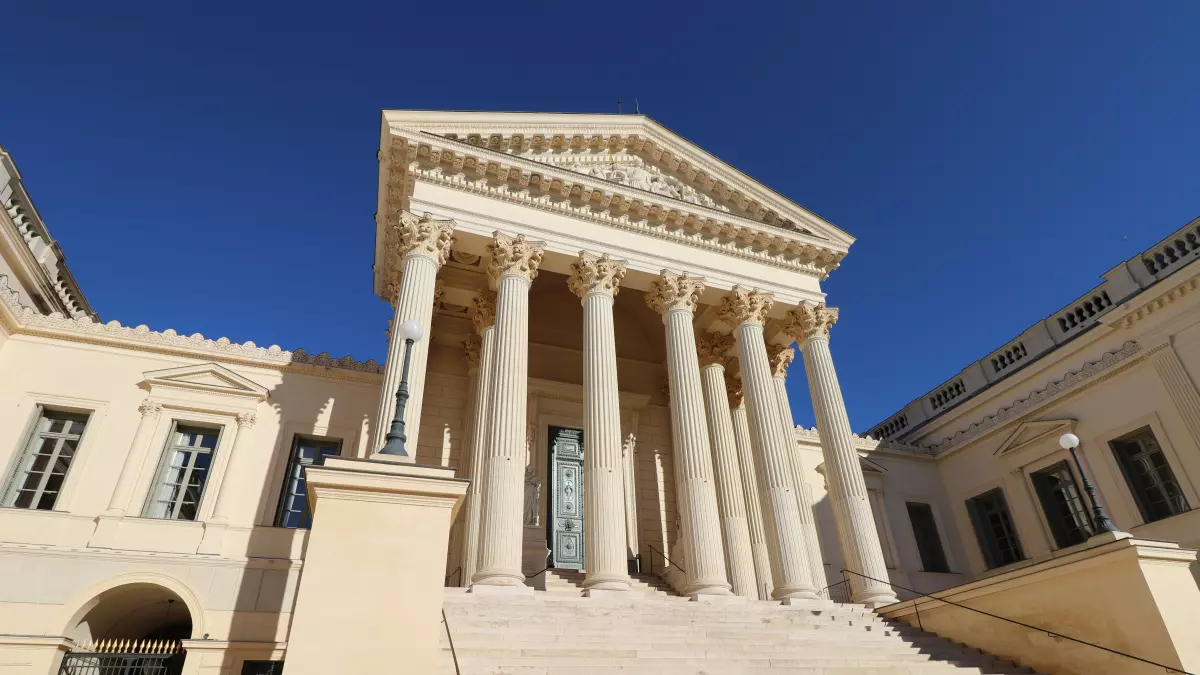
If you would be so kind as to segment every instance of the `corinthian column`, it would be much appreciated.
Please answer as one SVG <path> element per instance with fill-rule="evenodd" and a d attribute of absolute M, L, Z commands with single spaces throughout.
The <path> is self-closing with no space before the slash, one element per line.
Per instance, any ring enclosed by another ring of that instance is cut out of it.
<path fill-rule="evenodd" d="M 488 274 L 497 291 L 494 362 L 491 366 L 491 393 L 489 399 L 488 436 L 482 470 L 481 535 L 478 569 L 472 578 L 475 585 L 526 588 L 521 567 L 528 379 L 528 357 L 529 289 L 541 263 L 544 251 L 542 243 L 528 242 L 524 236 L 512 237 L 496 232 L 489 250 L 491 257 Z"/>
<path fill-rule="evenodd" d="M 144 461 L 150 440 L 162 412 L 163 404 L 146 399 L 138 407 L 141 417 L 120 473 L 117 484 L 104 515 L 121 517 L 127 512 L 132 495 L 138 472 Z"/>
<path fill-rule="evenodd" d="M 590 595 L 605 591 L 628 591 L 631 587 L 625 551 L 625 528 L 621 431 L 613 311 L 613 302 L 626 271 L 625 262 L 581 252 L 578 261 L 571 265 L 569 289 L 581 298 L 584 310 L 583 361 L 583 423 L 587 449 L 584 457 L 586 556 L 587 573 L 582 587 Z"/>
<path fill-rule="evenodd" d="M 814 502 L 801 456 L 795 437 L 795 426 L 789 399 L 786 389 L 786 379 L 788 367 L 794 359 L 795 353 L 792 348 L 768 344 L 767 351 L 776 393 L 784 425 L 790 431 L 793 480 L 797 488 L 798 507 L 804 530 L 808 562 L 815 587 L 820 592 L 828 583 L 819 542 L 818 532 L 814 512 Z"/>
<path fill-rule="evenodd" d="M 246 464 L 253 442 L 253 429 L 256 423 L 256 415 L 252 411 L 236 414 L 237 428 L 214 510 L 213 521 L 228 523 L 233 520 L 238 502 L 245 504 L 247 491 L 251 491 L 245 484 L 248 477 L 249 470 Z M 254 515 L 243 508 L 243 520 L 248 521 Z"/>
<path fill-rule="evenodd" d="M 660 279 L 651 283 L 651 290 L 644 296 L 651 308 L 663 315 L 666 326 L 667 352 L 677 506 L 680 513 L 683 538 L 688 554 L 685 593 L 695 599 L 705 596 L 732 595 L 726 575 L 711 455 L 693 324 L 695 307 L 705 287 L 703 280 L 664 270 Z"/>
<path fill-rule="evenodd" d="M 470 585 L 478 566 L 482 479 L 484 459 L 489 433 L 490 400 L 494 363 L 495 305 L 496 295 L 486 290 L 473 299 L 474 311 L 472 317 L 478 336 L 478 374 L 472 400 L 472 410 L 468 421 L 467 446 L 464 450 L 470 459 L 471 479 L 462 509 L 463 517 L 463 539 L 461 562 L 463 585 Z"/>
<path fill-rule="evenodd" d="M 759 600 L 770 600 L 774 589 L 765 527 L 762 514 L 759 485 L 752 446 L 748 416 L 744 403 L 743 389 L 740 382 L 726 374 L 726 385 L 738 458 L 747 513 L 758 595 Z"/>
<path fill-rule="evenodd" d="M 437 271 L 445 261 L 453 241 L 453 221 L 434 221 L 429 214 L 419 217 L 407 212 L 401 212 L 398 223 L 385 231 L 385 250 L 388 261 L 399 274 L 387 282 L 385 291 L 394 308 L 388 353 L 378 409 L 372 454 L 383 446 L 396 407 L 396 393 L 402 375 L 405 342 L 399 335 L 398 325 L 407 320 L 416 320 L 429 332 L 432 320 Z M 412 444 L 404 461 L 415 461 L 420 428 L 429 339 L 415 342 L 412 349 L 409 377 L 410 393 L 405 412 L 405 431 Z"/>
<path fill-rule="evenodd" d="M 713 454 L 721 529 L 725 545 L 726 565 L 733 592 L 737 595 L 754 599 L 758 598 L 750 536 L 736 444 L 725 383 L 724 357 L 733 345 L 733 337 L 724 334 L 708 333 L 698 340 L 699 358 Z"/>
<path fill-rule="evenodd" d="M 886 567 L 847 413 L 829 348 L 829 330 L 838 319 L 838 311 L 825 305 L 804 303 L 789 313 L 790 322 L 786 330 L 801 346 L 818 430 L 820 434 L 828 492 L 847 569 L 881 581 L 875 581 L 853 574 L 849 575 L 853 602 L 876 607 L 896 602 L 896 595 L 885 582 L 888 578 Z"/>
<path fill-rule="evenodd" d="M 815 598 L 815 590 L 808 562 L 802 521 L 800 517 L 792 472 L 792 455 L 795 443 L 791 430 L 784 428 L 770 372 L 763 331 L 763 324 L 774 298 L 768 293 L 736 287 L 722 299 L 720 318 L 734 328 L 756 459 L 764 519 L 774 581 L 773 598 L 787 600 Z"/>

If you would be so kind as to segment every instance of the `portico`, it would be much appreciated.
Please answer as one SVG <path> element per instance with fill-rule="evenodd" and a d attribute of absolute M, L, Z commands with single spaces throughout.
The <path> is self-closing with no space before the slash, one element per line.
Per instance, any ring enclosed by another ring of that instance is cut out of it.
<path fill-rule="evenodd" d="M 549 427 L 582 429 L 582 508 L 585 591 L 589 596 L 627 593 L 632 557 L 652 558 L 687 570 L 680 591 L 698 600 L 740 596 L 796 602 L 811 599 L 825 585 L 813 517 L 787 409 L 768 351 L 799 339 L 812 389 L 842 551 L 865 576 L 887 578 L 828 345 L 836 310 L 826 309 L 820 285 L 854 241 L 849 236 L 642 116 L 490 114 L 385 111 L 380 152 L 381 172 L 375 271 L 375 291 L 395 307 L 394 323 L 412 318 L 431 326 L 430 341 L 413 352 L 407 420 L 415 461 L 444 440 L 442 458 L 457 452 L 459 475 L 471 478 L 448 571 L 462 567 L 461 582 L 477 591 L 527 593 L 526 575 L 545 567 L 554 502 L 564 497 L 550 478 Z M 457 351 L 470 385 L 459 447 L 425 427 L 428 373 Z M 388 418 L 401 363 L 393 343 L 380 392 L 380 419 Z M 750 444 L 740 440 L 727 374 L 744 392 Z M 875 604 L 891 601 L 888 590 L 855 586 L 855 600 Z"/>

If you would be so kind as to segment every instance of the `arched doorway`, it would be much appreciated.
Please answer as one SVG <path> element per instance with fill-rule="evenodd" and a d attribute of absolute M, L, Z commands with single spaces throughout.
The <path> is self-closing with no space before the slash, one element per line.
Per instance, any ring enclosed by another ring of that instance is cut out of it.
<path fill-rule="evenodd" d="M 66 632 L 80 648 L 65 655 L 60 675 L 178 675 L 182 670 L 184 655 L 181 641 L 192 637 L 193 621 L 188 605 L 174 592 L 160 585 L 149 583 L 131 583 L 104 591 L 80 610 Z"/>

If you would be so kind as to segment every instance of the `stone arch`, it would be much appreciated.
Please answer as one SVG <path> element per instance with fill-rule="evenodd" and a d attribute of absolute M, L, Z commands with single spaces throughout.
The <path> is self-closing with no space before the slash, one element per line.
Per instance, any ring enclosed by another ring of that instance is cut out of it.
<path fill-rule="evenodd" d="M 205 635 L 204 616 L 203 609 L 198 597 L 186 584 L 168 575 L 150 572 L 141 572 L 116 576 L 92 586 L 76 595 L 68 605 L 62 621 L 63 634 L 81 644 L 105 638 L 122 638 L 137 639 L 149 637 L 183 639 L 194 638 Z"/>

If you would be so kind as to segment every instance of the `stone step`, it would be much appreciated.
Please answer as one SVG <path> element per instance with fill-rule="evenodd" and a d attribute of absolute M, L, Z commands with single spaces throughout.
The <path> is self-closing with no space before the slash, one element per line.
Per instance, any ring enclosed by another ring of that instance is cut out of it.
<path fill-rule="evenodd" d="M 520 665 L 465 662 L 460 661 L 460 668 L 471 675 L 607 675 L 611 674 L 630 675 L 986 675 L 986 671 L 974 667 L 929 664 L 925 665 L 841 666 L 830 667 L 814 666 L 802 666 L 798 667 L 749 665 L 739 662 L 730 664 L 714 664 L 703 662 L 698 665 L 664 664 L 611 665 L 554 664 Z M 455 671 L 452 665 L 441 667 L 438 675 L 453 675 Z"/>

